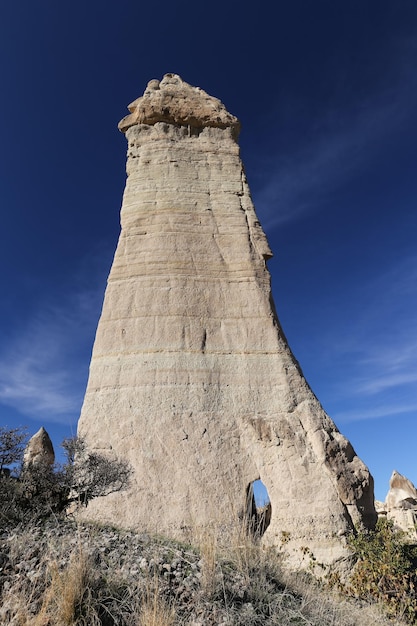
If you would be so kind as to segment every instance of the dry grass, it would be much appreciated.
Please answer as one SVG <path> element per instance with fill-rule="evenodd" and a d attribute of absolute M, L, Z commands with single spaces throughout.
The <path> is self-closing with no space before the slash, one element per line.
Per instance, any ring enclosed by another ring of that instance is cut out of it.
<path fill-rule="evenodd" d="M 201 559 L 201 582 L 202 592 L 209 597 L 211 597 L 215 594 L 218 582 L 218 560 L 219 556 L 218 547 L 218 539 L 217 534 L 212 527 L 206 527 L 198 532 L 193 542 L 197 547 L 199 551 Z"/>
<path fill-rule="evenodd" d="M 162 596 L 158 579 L 155 577 L 147 589 L 139 609 L 138 626 L 174 626 L 175 622 L 175 609 L 167 603 Z"/>
<path fill-rule="evenodd" d="M 248 534 L 244 521 L 238 524 L 227 534 L 227 538 L 219 538 L 213 529 L 206 530 L 195 538 L 195 542 L 200 552 L 202 564 L 202 590 L 209 598 L 222 597 L 224 605 L 228 606 L 228 623 L 238 626 L 254 626 L 262 623 L 280 626 L 375 626 L 404 626 L 405 622 L 388 617 L 382 604 L 371 604 L 355 602 L 334 590 L 327 588 L 323 582 L 316 581 L 310 574 L 304 572 L 292 573 L 285 570 L 283 558 L 278 550 L 262 548 L 261 543 Z M 228 575 L 231 569 L 240 579 L 240 589 L 233 598 L 228 587 Z M 247 607 L 246 611 L 236 611 L 236 604 Z M 263 614 L 265 621 L 259 621 Z"/>
<path fill-rule="evenodd" d="M 83 604 L 89 596 L 89 585 L 92 569 L 89 560 L 80 548 L 71 558 L 71 562 L 61 572 L 56 562 L 52 562 L 49 567 L 50 582 L 44 596 L 40 612 L 34 619 L 31 626 L 52 626 L 56 624 L 63 626 L 72 626 L 76 620 Z M 91 626 L 94 622 L 99 623 L 89 610 L 89 619 Z"/>
<path fill-rule="evenodd" d="M 89 606 L 90 582 L 93 570 L 91 564 L 83 551 L 79 550 L 72 556 L 68 565 L 62 571 L 55 560 L 48 562 L 46 580 L 44 584 L 44 590 L 38 602 L 41 605 L 34 616 L 31 610 L 32 602 L 36 599 L 37 593 L 35 588 L 29 591 L 25 597 L 24 593 L 20 593 L 20 601 L 17 606 L 15 621 L 20 626 L 72 626 L 83 623 L 93 626 L 101 624 L 93 607 Z"/>
<path fill-rule="evenodd" d="M 183 577 L 191 575 L 192 581 L 190 588 L 184 593 L 184 578 L 163 574 L 164 566 L 143 571 L 138 568 L 136 574 L 127 577 L 113 561 L 112 569 L 105 569 L 105 560 L 100 566 L 93 556 L 101 547 L 102 537 L 99 530 L 89 534 L 89 545 L 72 535 L 62 549 L 72 555 L 63 559 L 52 544 L 37 566 L 42 575 L 24 584 L 24 576 L 16 575 L 13 583 L 2 590 L 0 610 L 0 625 L 5 626 L 187 626 L 191 624 L 213 626 L 224 623 L 233 626 L 388 626 L 405 626 L 400 620 L 388 620 L 378 606 L 352 602 L 336 592 L 329 590 L 306 574 L 290 574 L 282 569 L 282 561 L 277 551 L 265 550 L 248 536 L 243 524 L 224 542 L 211 527 L 199 533 L 195 540 L 197 545 L 194 555 L 190 549 L 177 548 L 184 556 Z M 26 554 L 30 557 L 33 549 L 29 535 L 22 534 L 19 548 L 14 544 L 11 551 L 16 569 Z M 161 547 L 161 539 L 148 544 L 148 561 L 156 556 Z M 171 544 L 166 543 L 167 549 L 162 546 L 164 558 L 168 558 Z"/>
<path fill-rule="evenodd" d="M 336 591 L 326 588 L 323 584 L 316 581 L 307 573 L 297 573 L 283 572 L 282 581 L 286 584 L 286 588 L 298 597 L 300 601 L 298 610 L 304 621 L 298 623 L 303 624 L 308 624 L 332 626 L 376 626 L 406 626 L 403 621 L 390 619 L 386 614 L 382 606 L 377 604 L 369 605 L 365 603 L 355 603 Z"/>

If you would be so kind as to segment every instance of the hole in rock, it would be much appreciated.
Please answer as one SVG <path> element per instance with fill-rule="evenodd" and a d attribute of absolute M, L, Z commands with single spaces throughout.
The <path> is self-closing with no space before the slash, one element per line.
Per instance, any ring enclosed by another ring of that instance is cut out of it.
<path fill-rule="evenodd" d="M 270 524 L 272 508 L 268 492 L 265 486 L 259 478 L 248 485 L 246 495 L 246 515 L 248 531 L 251 534 L 255 537 L 261 537 L 264 533 Z"/>
<path fill-rule="evenodd" d="M 256 507 L 260 508 L 270 504 L 270 500 L 268 492 L 266 487 L 262 481 L 259 479 L 252 483 L 253 487 L 253 491 Z"/>

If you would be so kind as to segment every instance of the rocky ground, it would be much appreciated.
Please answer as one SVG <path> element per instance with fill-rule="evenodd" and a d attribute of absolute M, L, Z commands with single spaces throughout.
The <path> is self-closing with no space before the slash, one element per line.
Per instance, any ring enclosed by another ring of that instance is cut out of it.
<path fill-rule="evenodd" d="M 2 531 L 0 545 L 0 582 L 1 596 L 0 623 L 5 626 L 77 626 L 82 624 L 112 626 L 154 625 L 165 626 L 180 624 L 192 626 L 219 625 L 279 625 L 350 626 L 385 623 L 384 618 L 373 610 L 335 597 L 303 577 L 286 577 L 277 558 L 250 544 L 229 546 L 226 553 L 217 546 L 216 538 L 209 534 L 200 538 L 197 549 L 161 538 L 109 528 L 56 520 L 30 527 Z"/>

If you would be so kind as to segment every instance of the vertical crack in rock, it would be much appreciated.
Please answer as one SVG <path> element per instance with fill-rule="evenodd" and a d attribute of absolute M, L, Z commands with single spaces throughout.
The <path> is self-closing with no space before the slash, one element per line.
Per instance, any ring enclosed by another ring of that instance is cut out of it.
<path fill-rule="evenodd" d="M 321 563 L 334 564 L 348 555 L 344 537 L 354 525 L 372 525 L 375 520 L 372 476 L 315 398 L 289 348 L 275 311 L 266 261 L 273 255 L 257 218 L 239 154 L 239 122 L 220 101 L 172 74 L 166 74 L 161 81 L 151 80 L 142 96 L 129 105 L 130 114 L 118 125 L 128 141 L 127 178 L 121 212 L 121 232 L 110 274 L 92 356 L 88 383 L 79 424 L 79 433 L 92 448 L 111 450 L 113 455 L 129 460 L 135 470 L 131 490 L 93 501 L 87 510 L 89 518 L 183 537 L 192 529 L 214 524 L 224 533 L 239 522 L 239 513 L 245 510 L 248 486 L 261 475 L 271 500 L 270 519 L 261 541 L 286 550 L 289 565 L 307 566 L 306 549 Z"/>

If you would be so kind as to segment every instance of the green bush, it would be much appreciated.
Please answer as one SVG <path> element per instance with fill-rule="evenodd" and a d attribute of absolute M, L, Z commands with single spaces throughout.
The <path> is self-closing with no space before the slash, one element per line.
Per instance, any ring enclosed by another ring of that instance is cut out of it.
<path fill-rule="evenodd" d="M 417 623 L 417 546 L 409 542 L 405 533 L 394 529 L 392 522 L 381 518 L 377 523 L 375 530 L 361 533 L 351 538 L 350 545 L 358 560 L 349 583 L 345 589 L 351 595 L 365 600 L 382 601 L 390 614 L 407 619 L 411 623 Z"/>
<path fill-rule="evenodd" d="M 124 489 L 128 485 L 131 473 L 130 465 L 125 461 L 110 460 L 102 455 L 88 451 L 83 440 L 77 438 L 67 439 L 63 443 L 66 459 L 63 465 L 43 463 L 25 465 L 23 459 L 27 436 L 25 430 L 0 428 L 0 529 L 21 523 L 28 523 L 64 513 L 71 504 L 87 506 L 91 499 Z M 4 466 L 11 463 L 11 467 Z"/>
<path fill-rule="evenodd" d="M 13 465 L 21 462 L 27 441 L 27 434 L 26 429 L 18 428 L 9 429 L 4 427 L 0 427 L 0 474 L 9 474 L 9 465 Z"/>

